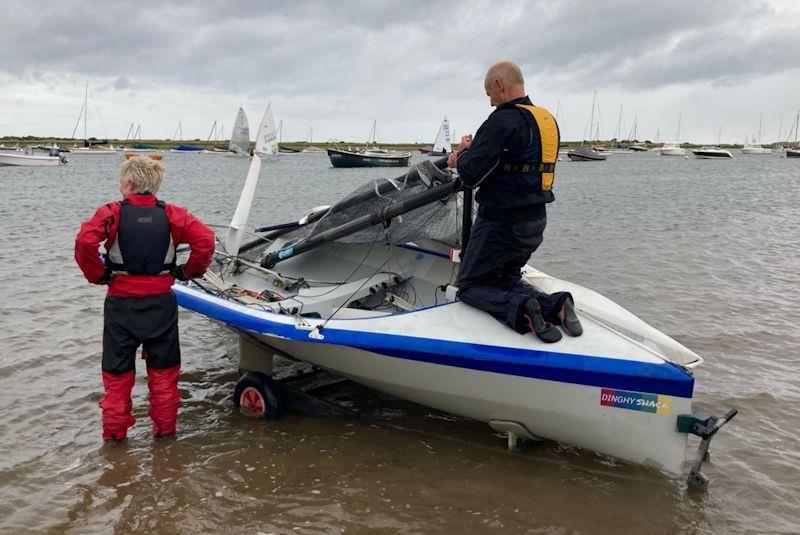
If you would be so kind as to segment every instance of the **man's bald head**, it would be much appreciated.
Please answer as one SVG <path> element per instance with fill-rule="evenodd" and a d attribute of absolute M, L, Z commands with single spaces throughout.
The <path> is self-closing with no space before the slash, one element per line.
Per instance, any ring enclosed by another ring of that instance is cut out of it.
<path fill-rule="evenodd" d="M 515 63 L 511 61 L 501 61 L 491 66 L 486 74 L 485 81 L 485 90 L 490 99 L 492 106 L 497 106 L 514 99 L 525 96 L 524 79 L 520 67 Z"/>
<path fill-rule="evenodd" d="M 488 87 L 497 81 L 501 82 L 509 88 L 517 87 L 524 91 L 524 79 L 520 67 L 515 63 L 511 61 L 501 61 L 491 66 L 486 74 L 485 81 L 485 86 Z"/>

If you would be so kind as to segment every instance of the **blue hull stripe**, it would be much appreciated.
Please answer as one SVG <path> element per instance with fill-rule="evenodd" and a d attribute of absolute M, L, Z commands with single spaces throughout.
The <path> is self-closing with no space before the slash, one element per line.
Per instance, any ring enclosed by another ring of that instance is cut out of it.
<path fill-rule="evenodd" d="M 324 340 L 316 340 L 308 337 L 309 331 L 296 329 L 293 324 L 285 324 L 235 311 L 213 302 L 220 298 L 204 299 L 192 293 L 180 289 L 175 293 L 181 306 L 236 328 L 259 333 L 273 335 L 306 343 L 323 343 L 350 347 L 397 358 L 482 371 L 583 385 L 691 398 L 695 379 L 680 367 L 668 362 L 657 364 L 610 358 L 503 347 L 390 334 L 371 333 L 328 328 L 323 329 Z"/>

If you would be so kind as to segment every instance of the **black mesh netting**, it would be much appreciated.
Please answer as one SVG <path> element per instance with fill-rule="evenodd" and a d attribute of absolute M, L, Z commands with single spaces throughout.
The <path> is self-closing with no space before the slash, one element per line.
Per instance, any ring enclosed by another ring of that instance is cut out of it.
<path fill-rule="evenodd" d="M 430 239 L 452 244 L 459 238 L 459 221 L 454 194 L 393 218 L 388 225 L 379 224 L 336 240 L 341 243 L 360 244 L 387 243 L 397 245 L 420 240 Z M 426 191 L 429 186 L 421 180 L 400 179 L 379 179 L 368 182 L 337 203 L 325 216 L 316 223 L 311 233 L 312 236 L 405 200 Z"/>

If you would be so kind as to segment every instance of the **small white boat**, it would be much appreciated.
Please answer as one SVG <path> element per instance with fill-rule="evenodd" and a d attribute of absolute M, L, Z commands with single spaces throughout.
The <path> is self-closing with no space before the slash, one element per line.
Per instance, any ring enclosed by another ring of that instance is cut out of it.
<path fill-rule="evenodd" d="M 695 157 L 699 159 L 711 159 L 732 158 L 732 154 L 727 150 L 719 147 L 713 146 L 705 146 L 698 149 L 692 150 Z"/>
<path fill-rule="evenodd" d="M 115 155 L 118 151 L 113 148 L 104 148 L 95 146 L 81 147 L 74 146 L 70 148 L 70 154 L 75 155 Z"/>
<path fill-rule="evenodd" d="M 229 146 L 229 150 L 226 156 L 235 157 L 249 158 L 251 155 L 249 131 L 249 125 L 246 114 L 241 106 L 237 114 L 231 134 Z"/>
<path fill-rule="evenodd" d="M 420 148 L 419 151 L 424 154 L 431 156 L 439 156 L 446 155 L 452 151 L 452 142 L 449 122 L 446 115 L 444 117 L 432 146 Z"/>
<path fill-rule="evenodd" d="M 761 112 L 760 116 L 758 134 L 758 142 L 754 136 L 749 144 L 746 140 L 741 150 L 742 154 L 754 155 L 768 154 L 772 154 L 772 148 L 761 146 L 763 114 Z"/>
<path fill-rule="evenodd" d="M 262 158 L 283 154 L 279 147 L 279 137 L 282 130 L 282 120 L 279 126 L 275 122 L 271 105 L 269 101 L 257 133 L 255 153 Z M 296 154 L 300 151 L 294 151 Z"/>
<path fill-rule="evenodd" d="M 261 168 L 258 143 L 241 196 L 217 260 L 203 279 L 173 286 L 180 305 L 225 325 L 240 334 L 240 369 L 246 371 L 237 384 L 234 400 L 239 407 L 259 416 L 275 417 L 287 397 L 271 376 L 273 355 L 287 356 L 387 393 L 451 413 L 482 421 L 507 435 L 511 446 L 518 437 L 548 438 L 672 472 L 680 472 L 686 455 L 687 433 L 709 429 L 691 472 L 695 482 L 708 482 L 699 470 L 711 436 L 736 413 L 710 421 L 692 413 L 695 368 L 703 361 L 698 355 L 597 293 L 526 267 L 522 276 L 545 292 L 570 291 L 584 327 L 583 336 L 548 345 L 531 335 L 521 335 L 455 298 L 456 289 L 449 285 L 459 267 L 451 248 L 468 238 L 466 213 L 472 215 L 471 200 L 463 200 L 451 175 L 443 170 L 447 160 L 426 161 L 393 180 L 381 179 L 370 182 L 332 207 L 315 207 L 294 222 L 256 229 L 266 233 L 251 243 L 241 244 Z"/>
<path fill-rule="evenodd" d="M 21 151 L 0 151 L 0 166 L 56 166 L 63 163 L 67 163 L 66 157 L 57 154 L 51 155 L 40 155 L 34 154 L 30 151 L 23 152 Z"/>
<path fill-rule="evenodd" d="M 583 145 L 567 152 L 569 159 L 573 161 L 602 161 L 607 159 L 607 155 L 601 153 L 593 147 L 587 145 Z"/>
<path fill-rule="evenodd" d="M 772 154 L 772 149 L 768 147 L 764 147 L 758 143 L 753 142 L 749 143 L 746 143 L 741 150 L 742 154 L 751 154 L 749 155 L 758 154 Z"/>
<path fill-rule="evenodd" d="M 676 142 L 666 142 L 657 150 L 661 156 L 685 156 L 686 150 L 680 146 L 680 143 Z"/>

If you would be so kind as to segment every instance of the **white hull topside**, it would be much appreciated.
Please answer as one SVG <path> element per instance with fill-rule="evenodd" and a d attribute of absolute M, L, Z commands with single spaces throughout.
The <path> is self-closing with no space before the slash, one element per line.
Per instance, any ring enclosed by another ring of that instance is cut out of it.
<path fill-rule="evenodd" d="M 0 152 L 0 165 L 5 166 L 57 166 L 60 162 L 60 158 L 56 156 L 27 155 L 22 153 L 8 153 L 4 152 Z"/>
<path fill-rule="evenodd" d="M 584 327 L 583 336 L 548 345 L 531 335 L 521 335 L 462 302 L 450 302 L 402 313 L 366 316 L 367 312 L 346 307 L 326 322 L 333 310 L 317 318 L 280 314 L 213 295 L 196 288 L 178 284 L 173 287 L 182 306 L 241 331 L 247 331 L 285 353 L 375 389 L 440 410 L 486 422 L 503 421 L 521 425 L 532 435 L 569 443 L 632 462 L 653 466 L 675 473 L 679 472 L 686 453 L 686 434 L 676 432 L 677 415 L 691 412 L 693 379 L 690 368 L 702 361 L 698 356 L 601 295 L 526 267 L 523 274 L 544 292 L 571 291 Z M 397 272 L 419 271 L 434 280 L 444 271 L 450 277 L 450 261 L 417 253 L 418 249 L 398 254 Z M 347 256 L 347 246 L 332 245 L 281 263 L 281 272 L 299 266 L 333 266 L 336 257 Z M 255 275 L 243 273 L 237 284 L 258 292 Z M 369 263 L 379 263 L 381 258 L 371 258 Z M 352 258 L 364 257 L 356 251 Z M 670 361 L 683 362 L 684 368 Z"/>

